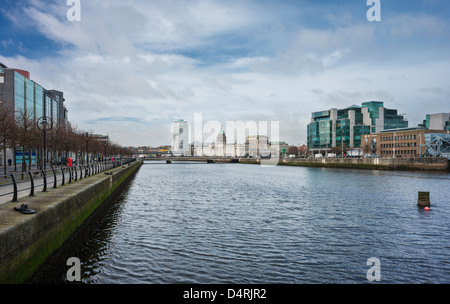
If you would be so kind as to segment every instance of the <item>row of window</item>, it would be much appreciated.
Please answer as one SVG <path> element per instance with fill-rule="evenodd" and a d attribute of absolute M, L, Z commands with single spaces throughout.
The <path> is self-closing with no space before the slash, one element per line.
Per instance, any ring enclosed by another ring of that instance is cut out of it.
<path fill-rule="evenodd" d="M 19 73 L 15 72 L 14 83 L 14 90 L 15 98 L 14 102 L 15 106 L 15 111 L 25 111 L 32 114 L 36 119 L 45 115 L 51 118 L 56 122 L 59 120 L 59 102 L 44 93 L 44 88 L 33 81 L 25 77 Z M 45 113 L 43 112 L 45 107 Z"/>
<path fill-rule="evenodd" d="M 391 150 L 381 150 L 381 154 L 382 156 L 385 155 L 418 155 L 417 150 L 399 150 L 395 151 Z"/>
<path fill-rule="evenodd" d="M 381 144 L 381 148 L 385 148 L 402 147 L 416 147 L 418 146 L 416 142 L 410 142 L 412 143 L 407 142 L 409 143 L 398 143 L 392 144 L 394 143 L 385 144 Z"/>
<path fill-rule="evenodd" d="M 417 135 L 404 135 L 400 136 L 395 136 L 385 137 L 381 137 L 381 141 L 385 141 L 402 140 L 413 140 L 417 139 Z"/>

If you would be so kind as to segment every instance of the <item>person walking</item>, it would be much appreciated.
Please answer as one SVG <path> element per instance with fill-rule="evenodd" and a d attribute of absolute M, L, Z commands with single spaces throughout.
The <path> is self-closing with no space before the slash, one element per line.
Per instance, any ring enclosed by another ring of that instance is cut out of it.
<path fill-rule="evenodd" d="M 8 166 L 10 167 L 12 163 L 12 160 L 10 159 L 8 159 Z"/>

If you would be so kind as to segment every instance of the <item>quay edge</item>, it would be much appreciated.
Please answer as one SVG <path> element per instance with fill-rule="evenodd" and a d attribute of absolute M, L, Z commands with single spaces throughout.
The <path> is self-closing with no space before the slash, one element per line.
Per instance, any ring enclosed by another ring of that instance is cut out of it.
<path fill-rule="evenodd" d="M 355 169 L 380 170 L 418 171 L 437 171 L 450 172 L 450 160 L 443 158 L 348 158 L 344 159 L 338 158 L 320 158 L 318 159 L 280 159 L 278 163 L 279 166 L 294 166 L 313 167 L 332 168 Z M 247 164 L 260 164 L 260 159 L 240 159 L 238 163 Z"/>
<path fill-rule="evenodd" d="M 102 173 L 62 186 L 44 193 L 39 193 L 34 197 L 26 198 L 17 203 L 8 203 L 0 205 L 0 284 L 18 284 L 25 283 L 46 261 L 56 251 L 79 229 L 86 220 L 110 198 L 119 192 L 121 187 L 136 173 L 142 164 L 141 160 L 109 171 L 113 174 L 109 175 Z M 14 206 L 19 208 L 21 204 L 27 204 L 30 209 L 37 210 L 36 214 L 27 215 L 13 210 Z"/>

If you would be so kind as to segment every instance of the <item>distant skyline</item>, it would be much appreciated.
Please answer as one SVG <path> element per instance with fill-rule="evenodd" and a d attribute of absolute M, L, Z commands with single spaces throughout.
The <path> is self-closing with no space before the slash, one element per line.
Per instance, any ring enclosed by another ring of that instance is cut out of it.
<path fill-rule="evenodd" d="M 46 88 L 63 91 L 69 113 L 69 120 L 77 129 L 110 135 L 113 141 L 125 146 L 158 146 L 171 144 L 173 120 L 184 119 L 192 124 L 195 113 L 202 113 L 203 120 L 226 121 L 279 121 L 280 139 L 292 145 L 306 144 L 306 128 L 313 112 L 334 108 L 342 108 L 372 100 L 383 101 L 386 108 L 394 108 L 408 119 L 410 126 L 416 126 L 429 114 L 450 111 L 450 2 L 446 0 L 415 0 L 411 1 L 381 0 L 381 21 L 369 22 L 367 18 L 367 0 L 330 1 L 228 0 L 155 1 L 141 0 L 81 0 L 80 21 L 68 21 L 66 0 L 3 0 L 0 9 L 0 61 L 9 67 L 30 71 L 32 79 Z"/>

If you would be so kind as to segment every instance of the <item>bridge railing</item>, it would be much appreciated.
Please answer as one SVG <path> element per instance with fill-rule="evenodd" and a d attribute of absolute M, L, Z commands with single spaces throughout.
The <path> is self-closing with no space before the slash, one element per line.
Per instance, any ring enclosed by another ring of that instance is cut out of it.
<path fill-rule="evenodd" d="M 84 165 L 75 165 L 71 167 L 60 167 L 43 170 L 33 170 L 25 172 L 14 172 L 4 175 L 0 175 L 0 203 L 11 202 L 18 202 L 19 198 L 27 196 L 35 196 L 36 191 L 47 192 L 49 188 L 54 188 L 75 182 L 112 169 L 126 164 L 130 165 L 137 159 L 130 158 L 128 159 L 120 159 L 115 161 L 95 162 Z"/>

